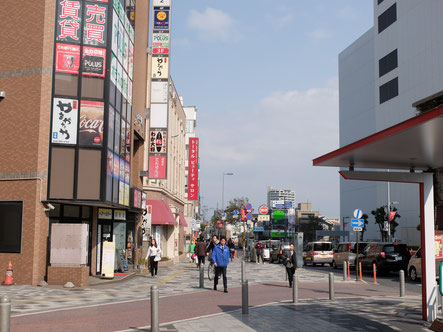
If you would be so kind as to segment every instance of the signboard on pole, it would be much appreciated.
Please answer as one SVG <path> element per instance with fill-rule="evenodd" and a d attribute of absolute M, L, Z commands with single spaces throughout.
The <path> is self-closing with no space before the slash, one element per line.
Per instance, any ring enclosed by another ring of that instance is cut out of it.
<path fill-rule="evenodd" d="M 259 213 L 263 215 L 268 214 L 269 210 L 269 208 L 265 205 L 261 205 L 259 208 Z"/>

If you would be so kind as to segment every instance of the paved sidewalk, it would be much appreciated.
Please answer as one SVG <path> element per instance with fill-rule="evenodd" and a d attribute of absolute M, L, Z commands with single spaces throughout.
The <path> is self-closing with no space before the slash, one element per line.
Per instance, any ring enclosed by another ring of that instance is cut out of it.
<path fill-rule="evenodd" d="M 374 331 L 396 331 L 411 332 L 428 331 L 429 324 L 421 321 L 421 297 L 414 296 L 402 298 L 396 297 L 380 297 L 339 299 L 332 302 L 328 300 L 301 300 L 299 304 L 295 305 L 289 302 L 275 303 L 249 308 L 249 315 L 242 315 L 241 310 L 236 310 L 229 312 L 190 319 L 161 325 L 160 332 L 198 332 L 251 331 L 284 331 L 335 332 L 359 331 L 363 332 Z M 129 329 L 125 331 L 150 331 L 149 327 Z"/>
<path fill-rule="evenodd" d="M 162 267 L 157 278 L 153 278 L 148 274 L 139 274 L 118 282 L 108 283 L 101 283 L 83 288 L 65 289 L 61 286 L 38 287 L 25 285 L 0 288 L 0 295 L 8 295 L 12 302 L 12 316 L 48 311 L 96 305 L 107 303 L 115 303 L 149 299 L 151 285 L 157 285 L 160 289 L 161 297 L 171 296 L 179 294 L 201 292 L 199 285 L 199 272 L 194 264 L 183 262 L 170 267 Z M 246 263 L 247 277 L 250 285 L 258 283 L 285 282 L 285 270 L 281 264 L 267 264 Z M 328 276 L 320 272 L 299 269 L 297 272 L 300 282 L 318 282 L 326 285 L 328 281 Z M 236 259 L 228 265 L 228 284 L 230 288 L 240 286 L 241 275 L 240 260 Z M 207 279 L 207 264 L 205 270 L 205 289 L 211 289 L 213 283 Z M 342 278 L 338 272 L 335 276 L 336 282 L 342 282 Z"/>

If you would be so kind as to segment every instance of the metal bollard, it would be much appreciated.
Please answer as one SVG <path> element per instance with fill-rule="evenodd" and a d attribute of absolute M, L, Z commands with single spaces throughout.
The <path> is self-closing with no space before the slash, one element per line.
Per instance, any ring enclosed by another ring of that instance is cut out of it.
<path fill-rule="evenodd" d="M 243 315 L 247 315 L 248 313 L 248 280 L 244 280 L 246 281 L 242 282 L 242 313 Z"/>
<path fill-rule="evenodd" d="M 243 259 L 241 262 L 241 278 L 242 284 L 246 279 L 246 273 L 245 262 Z"/>
<path fill-rule="evenodd" d="M 294 274 L 293 279 L 293 297 L 293 303 L 296 304 L 298 303 L 298 276 Z"/>
<path fill-rule="evenodd" d="M 10 320 L 11 304 L 9 299 L 7 296 L 3 296 L 1 297 L 0 298 L 0 332 L 9 332 L 10 330 Z"/>
<path fill-rule="evenodd" d="M 329 274 L 329 300 L 333 300 L 335 299 L 334 290 L 334 275 L 331 271 Z"/>
<path fill-rule="evenodd" d="M 203 264 L 200 265 L 199 274 L 199 288 L 204 288 L 204 268 Z"/>
<path fill-rule="evenodd" d="M 157 286 L 155 286 L 155 285 L 151 287 L 151 332 L 159 332 L 159 292 Z"/>
<path fill-rule="evenodd" d="M 347 263 L 348 262 L 344 261 L 343 268 L 343 281 L 346 281 L 347 279 Z"/>
<path fill-rule="evenodd" d="M 399 271 L 400 285 L 400 297 L 404 297 L 405 295 L 405 274 L 403 270 L 401 270 Z"/>

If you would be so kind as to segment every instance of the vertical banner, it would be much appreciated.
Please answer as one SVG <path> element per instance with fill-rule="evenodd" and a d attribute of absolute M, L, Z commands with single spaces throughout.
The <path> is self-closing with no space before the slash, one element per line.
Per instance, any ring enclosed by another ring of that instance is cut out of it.
<path fill-rule="evenodd" d="M 170 75 L 169 71 L 170 61 L 170 42 L 171 0 L 155 0 L 153 3 L 153 17 L 152 34 L 151 38 L 152 42 L 151 46 L 153 55 L 151 59 L 151 99 L 150 126 L 149 161 L 149 167 L 148 176 L 152 179 L 167 179 L 168 128 L 169 97 L 169 79 Z M 130 58 L 128 68 L 130 65 Z"/>
<path fill-rule="evenodd" d="M 198 194 L 199 190 L 198 185 L 198 172 L 199 166 L 198 168 L 199 158 L 199 138 L 189 138 L 189 162 L 188 171 L 189 169 L 188 176 L 188 200 L 190 201 L 194 200 L 198 200 Z"/>

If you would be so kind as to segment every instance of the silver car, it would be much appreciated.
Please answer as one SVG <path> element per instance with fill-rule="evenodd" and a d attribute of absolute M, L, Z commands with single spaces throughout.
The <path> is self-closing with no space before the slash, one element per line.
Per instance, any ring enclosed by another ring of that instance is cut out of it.
<path fill-rule="evenodd" d="M 319 264 L 323 266 L 326 263 L 332 265 L 333 256 L 332 247 L 332 243 L 330 242 L 316 241 L 318 242 L 311 242 L 306 245 L 305 251 L 303 255 L 303 260 L 305 265 L 312 264 L 313 267 Z"/>
<path fill-rule="evenodd" d="M 408 265 L 408 269 L 407 271 L 409 276 L 412 281 L 417 281 L 422 278 L 421 259 L 421 248 L 419 248 L 416 253 L 412 255 L 409 261 Z M 435 260 L 436 279 L 437 278 L 439 278 L 439 268 L 440 264 L 443 260 L 443 259 L 439 258 Z"/>
<path fill-rule="evenodd" d="M 343 242 L 338 244 L 336 249 L 334 251 L 332 265 L 335 269 L 343 266 L 345 261 L 349 262 L 350 267 L 355 267 L 356 260 L 357 242 Z M 361 254 L 366 247 L 368 243 L 366 242 L 359 242 L 358 248 L 359 250 L 359 257 L 363 257 Z"/>

